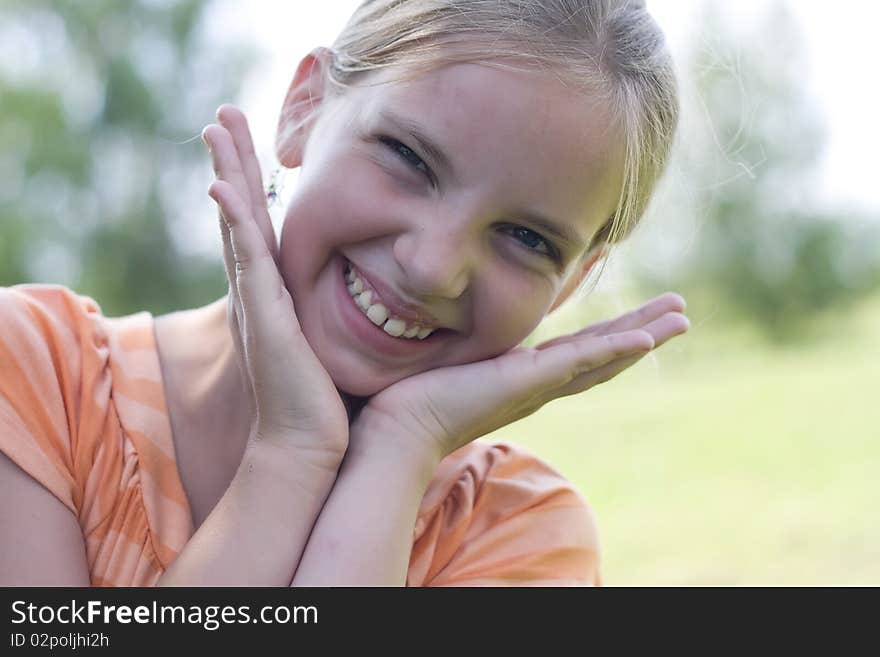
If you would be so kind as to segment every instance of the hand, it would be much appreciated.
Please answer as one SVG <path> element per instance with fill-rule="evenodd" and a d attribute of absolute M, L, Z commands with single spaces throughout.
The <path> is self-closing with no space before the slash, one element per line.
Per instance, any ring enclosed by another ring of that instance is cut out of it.
<path fill-rule="evenodd" d="M 260 171 L 246 117 L 232 105 L 222 105 L 216 113 L 221 125 L 211 124 L 203 130 L 202 137 L 211 152 L 216 179 L 207 192 L 218 204 L 226 270 L 229 283 L 227 318 L 243 374 L 248 385 L 254 424 L 251 437 L 305 450 L 320 463 L 332 466 L 342 460 L 348 441 L 348 419 L 346 410 L 333 382 L 302 333 L 291 297 L 278 270 L 278 246 L 267 208 Z"/>
<path fill-rule="evenodd" d="M 686 304 L 679 295 L 666 292 L 636 310 L 617 318 L 593 325 L 573 334 L 559 337 L 532 348 L 516 347 L 498 357 L 464 365 L 434 369 L 399 381 L 369 399 L 351 429 L 351 436 L 375 435 L 375 441 L 397 440 L 404 446 L 428 450 L 433 458 L 439 459 L 475 439 L 531 414 L 553 399 L 578 393 L 609 380 L 673 337 L 687 331 L 690 323 L 682 313 Z"/>

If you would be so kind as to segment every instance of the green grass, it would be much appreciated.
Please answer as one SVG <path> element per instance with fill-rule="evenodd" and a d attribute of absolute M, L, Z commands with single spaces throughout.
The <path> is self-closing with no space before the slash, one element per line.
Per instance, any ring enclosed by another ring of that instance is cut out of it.
<path fill-rule="evenodd" d="M 533 415 L 488 436 L 520 443 L 541 455 L 577 485 L 591 503 L 599 519 L 603 579 L 607 585 L 876 585 L 880 583 L 880 403 L 876 390 L 880 364 L 880 297 L 844 317 L 818 317 L 812 328 L 813 342 L 784 347 L 769 347 L 745 326 L 721 328 L 710 312 L 689 308 L 692 329 L 610 382 L 576 396 L 556 400 Z M 618 314 L 600 306 L 595 309 L 597 319 Z M 564 331 L 567 319 L 558 321 L 548 335 Z"/>

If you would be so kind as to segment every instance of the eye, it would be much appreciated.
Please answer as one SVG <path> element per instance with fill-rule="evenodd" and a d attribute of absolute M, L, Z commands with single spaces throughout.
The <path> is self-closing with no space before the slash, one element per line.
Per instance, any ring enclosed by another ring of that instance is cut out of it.
<path fill-rule="evenodd" d="M 398 155 L 407 165 L 423 174 L 430 179 L 432 179 L 432 174 L 430 170 L 421 158 L 411 149 L 402 143 L 390 137 L 384 136 L 380 136 L 379 141 Z"/>
<path fill-rule="evenodd" d="M 522 238 L 517 240 L 531 251 L 550 258 L 558 261 L 559 255 L 557 251 L 550 242 L 534 231 L 520 226 L 511 226 L 510 229 L 513 233 Z"/>

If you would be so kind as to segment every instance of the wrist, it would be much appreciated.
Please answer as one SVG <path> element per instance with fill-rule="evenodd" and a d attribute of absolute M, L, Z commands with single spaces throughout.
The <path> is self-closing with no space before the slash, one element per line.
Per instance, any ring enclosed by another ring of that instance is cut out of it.
<path fill-rule="evenodd" d="M 245 457 L 249 457 L 253 463 L 259 463 L 262 468 L 287 472 L 293 467 L 299 470 L 306 467 L 318 472 L 322 471 L 335 476 L 345 455 L 348 439 L 343 442 L 323 439 L 315 435 L 306 435 L 295 432 L 280 433 L 276 431 L 268 432 L 257 429 L 252 432 L 245 450 Z"/>
<path fill-rule="evenodd" d="M 351 428 L 347 459 L 355 458 L 395 462 L 418 474 L 427 483 L 432 479 L 439 463 L 445 456 L 435 442 L 416 439 L 412 436 L 404 435 L 398 430 L 389 429 L 388 425 L 377 418 L 361 416 Z"/>

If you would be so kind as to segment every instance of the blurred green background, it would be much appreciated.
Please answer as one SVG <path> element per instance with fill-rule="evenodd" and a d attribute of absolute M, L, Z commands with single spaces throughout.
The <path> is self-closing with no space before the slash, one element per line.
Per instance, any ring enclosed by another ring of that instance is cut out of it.
<path fill-rule="evenodd" d="M 880 584 L 880 527 L 874 507 L 880 496 L 880 411 L 872 402 L 880 357 L 880 204 L 820 201 L 815 194 L 821 158 L 829 142 L 829 125 L 805 72 L 805 39 L 784 3 L 769 3 L 749 21 L 734 23 L 718 2 L 694 2 L 700 28 L 674 45 L 684 93 L 682 130 L 671 168 L 643 225 L 613 255 L 591 295 L 563 306 L 529 340 L 533 343 L 621 313 L 664 291 L 673 289 L 687 298 L 691 330 L 604 386 L 556 402 L 489 437 L 518 441 L 549 460 L 584 492 L 600 519 L 604 581 L 609 585 L 748 584 Z M 2 1 L 0 17 L 0 286 L 32 282 L 60 283 L 97 300 L 107 316 L 148 310 L 155 314 L 202 305 L 226 293 L 213 206 L 205 192 L 213 174 L 198 135 L 222 102 L 234 102 L 249 113 L 271 63 L 291 76 L 297 60 L 280 62 L 274 42 L 256 40 L 270 25 L 239 4 L 198 0 Z M 287 82 L 272 83 L 272 106 L 252 128 L 263 155 Z M 299 57 L 321 41 L 305 29 L 295 45 Z M 349 1 L 333 17 L 335 31 L 357 3 Z"/>

